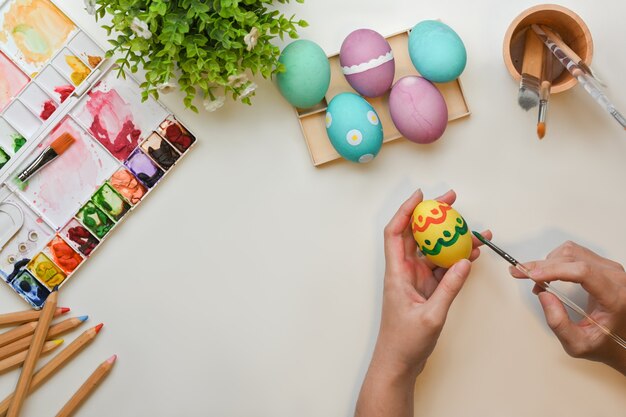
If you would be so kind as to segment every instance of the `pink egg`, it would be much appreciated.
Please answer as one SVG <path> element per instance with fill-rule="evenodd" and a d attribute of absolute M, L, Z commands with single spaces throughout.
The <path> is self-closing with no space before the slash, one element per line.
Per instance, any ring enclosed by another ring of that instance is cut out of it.
<path fill-rule="evenodd" d="M 389 104 L 390 114 L 395 125 L 402 135 L 411 141 L 422 144 L 430 143 L 440 138 L 446 129 L 448 118 L 447 106 L 441 93 L 432 83 L 422 77 L 416 76 L 406 76 L 397 81 L 394 85 L 389 96 Z"/>
<path fill-rule="evenodd" d="M 386 93 L 392 85 L 395 71 L 395 64 L 391 47 L 382 35 L 370 29 L 359 29 L 349 34 L 342 43 L 340 54 L 340 63 L 343 72 L 349 84 L 360 94 L 367 97 L 377 97 Z"/>

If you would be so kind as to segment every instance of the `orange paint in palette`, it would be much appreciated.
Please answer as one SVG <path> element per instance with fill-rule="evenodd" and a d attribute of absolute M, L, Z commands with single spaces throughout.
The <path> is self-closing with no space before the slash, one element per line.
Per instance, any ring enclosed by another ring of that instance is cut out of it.
<path fill-rule="evenodd" d="M 197 140 L 166 108 L 151 98 L 143 103 L 138 85 L 129 75 L 126 80 L 116 78 L 117 67 L 110 67 L 95 79 L 91 88 L 84 89 L 81 97 L 69 101 L 63 118 L 56 118 L 56 125 L 47 127 L 35 140 L 37 145 L 30 148 L 30 153 L 0 180 L 0 188 L 7 187 L 12 201 L 19 201 L 25 210 L 32 211 L 49 232 L 35 244 L 30 245 L 22 254 L 14 251 L 19 242 L 10 243 L 11 254 L 0 248 L 0 260 L 12 254 L 12 264 L 4 265 L 0 261 L 0 276 L 21 296 L 35 308 L 41 308 L 54 285 L 65 285 L 95 251 L 152 191 L 173 171 Z M 64 134 L 70 134 L 75 141 L 69 149 L 40 170 L 23 185 L 12 180 L 42 149 Z M 39 90 L 26 86 L 43 98 L 42 93 L 49 93 L 63 74 L 56 68 L 48 68 L 42 73 L 49 82 L 35 85 Z M 55 103 L 64 102 L 60 96 L 56 96 Z M 24 239 L 23 235 L 10 240 Z"/>
<path fill-rule="evenodd" d="M 75 24 L 50 0 L 0 0 L 0 118 L 0 140 L 6 133 L 1 126 L 7 124 L 21 136 L 24 142 L 37 138 L 49 127 L 49 123 L 61 110 L 62 106 L 81 84 L 88 79 L 96 68 L 101 67 L 105 52 Z M 15 163 L 21 158 L 22 152 L 18 149 L 11 150 L 0 144 L 3 152 L 7 154 L 10 163 L 0 164 L 0 177 Z"/>
<path fill-rule="evenodd" d="M 65 274 L 70 274 L 82 263 L 83 259 L 73 248 L 58 235 L 47 244 L 44 253 L 58 266 L 62 269 Z"/>

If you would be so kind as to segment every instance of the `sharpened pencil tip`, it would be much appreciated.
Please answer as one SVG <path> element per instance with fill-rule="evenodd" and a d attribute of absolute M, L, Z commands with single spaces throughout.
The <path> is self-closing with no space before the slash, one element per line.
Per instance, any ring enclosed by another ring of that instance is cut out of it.
<path fill-rule="evenodd" d="M 68 307 L 61 307 L 61 314 L 64 314 L 72 310 Z"/>
<path fill-rule="evenodd" d="M 56 339 L 52 341 L 57 345 L 61 345 L 60 344 L 64 343 L 64 339 Z"/>
<path fill-rule="evenodd" d="M 546 127 L 544 122 L 541 122 L 537 124 L 537 135 L 539 139 L 543 139 L 544 135 L 545 137 Z"/>
<path fill-rule="evenodd" d="M 88 315 L 84 315 L 77 318 L 82 322 L 84 322 L 88 320 Z"/>
<path fill-rule="evenodd" d="M 96 333 L 99 333 L 101 330 L 103 326 L 103 323 L 101 323 L 96 326 L 95 327 Z"/>
<path fill-rule="evenodd" d="M 57 284 L 53 289 L 52 291 L 54 292 L 58 291 L 59 287 Z"/>
<path fill-rule="evenodd" d="M 108 359 L 107 360 L 106 362 L 110 363 L 108 364 L 113 364 L 117 359 L 117 355 L 115 354 L 113 355 Z"/>

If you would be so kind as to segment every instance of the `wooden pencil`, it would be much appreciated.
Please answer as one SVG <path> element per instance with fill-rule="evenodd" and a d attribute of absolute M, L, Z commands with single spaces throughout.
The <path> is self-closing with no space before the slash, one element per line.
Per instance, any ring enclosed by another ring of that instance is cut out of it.
<path fill-rule="evenodd" d="M 34 333 L 38 323 L 37 321 L 33 322 L 29 322 L 22 325 L 13 329 L 0 334 L 0 347 L 4 346 L 22 338 L 32 335 Z"/>
<path fill-rule="evenodd" d="M 117 355 L 113 355 L 99 366 L 88 378 L 66 404 L 62 408 L 57 414 L 56 417 L 71 417 L 75 412 L 84 402 L 97 388 L 110 372 L 117 358 Z"/>
<path fill-rule="evenodd" d="M 3 360 L 0 360 L 0 375 L 20 366 L 24 361 L 28 351 L 24 351 Z M 56 339 L 45 343 L 42 349 L 42 354 L 47 353 L 51 351 L 59 346 L 63 343 L 63 339 Z"/>
<path fill-rule="evenodd" d="M 52 340 L 74 329 L 88 319 L 88 316 L 80 316 L 82 317 L 69 318 L 58 323 L 50 327 L 47 337 L 47 340 Z M 4 359 L 22 351 L 27 350 L 30 345 L 32 339 L 32 335 L 18 340 L 0 348 L 0 360 Z"/>
<path fill-rule="evenodd" d="M 33 376 L 28 390 L 28 394 L 33 392 L 50 378 L 94 340 L 94 339 L 104 325 L 100 324 L 87 330 L 66 347 L 47 363 L 37 372 Z M 14 397 L 14 392 L 3 400 L 0 404 L 0 417 L 5 416 Z"/>
<path fill-rule="evenodd" d="M 42 311 L 28 310 L 27 311 L 23 311 L 11 313 L 0 314 L 0 327 L 15 325 L 18 325 L 38 320 Z M 64 307 L 58 307 L 55 312 L 54 317 L 57 317 L 70 311 L 70 308 Z"/>
<path fill-rule="evenodd" d="M 53 316 L 56 310 L 58 297 L 58 287 L 55 287 L 51 294 L 47 298 L 40 317 L 24 362 L 20 376 L 17 383 L 14 396 L 7 413 L 7 417 L 17 417 L 19 416 L 31 382 L 35 368 L 47 336 Z"/>

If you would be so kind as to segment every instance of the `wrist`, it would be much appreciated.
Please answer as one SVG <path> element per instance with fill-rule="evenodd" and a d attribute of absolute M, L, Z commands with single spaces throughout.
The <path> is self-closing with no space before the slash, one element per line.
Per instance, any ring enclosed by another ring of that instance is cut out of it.
<path fill-rule="evenodd" d="M 370 367 L 375 372 L 382 377 L 388 380 L 403 382 L 411 381 L 414 382 L 417 377 L 422 371 L 425 365 L 425 360 L 414 363 L 403 359 L 395 352 L 377 344 L 373 355 Z"/>

